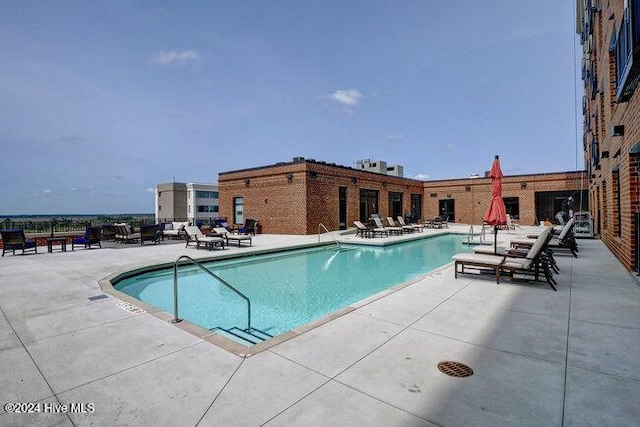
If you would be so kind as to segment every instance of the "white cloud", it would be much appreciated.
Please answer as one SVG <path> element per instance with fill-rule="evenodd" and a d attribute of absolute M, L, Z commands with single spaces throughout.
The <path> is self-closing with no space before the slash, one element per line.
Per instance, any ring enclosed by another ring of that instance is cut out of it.
<path fill-rule="evenodd" d="M 363 97 L 361 93 L 355 89 L 349 89 L 345 90 L 337 90 L 333 93 L 329 95 L 330 99 L 343 105 L 349 107 L 354 107 L 359 105 Z"/>
<path fill-rule="evenodd" d="M 51 194 L 54 192 L 50 189 L 45 189 L 41 191 L 45 194 Z"/>
<path fill-rule="evenodd" d="M 153 55 L 152 61 L 157 64 L 164 65 L 183 65 L 190 62 L 196 63 L 200 61 L 201 57 L 196 51 L 192 50 L 178 51 L 174 50 L 168 51 L 161 50 Z"/>
<path fill-rule="evenodd" d="M 413 179 L 420 180 L 425 181 L 423 180 L 428 180 L 430 177 L 431 176 L 427 174 L 423 174 L 419 173 L 421 174 L 416 174 L 413 178 Z"/>
<path fill-rule="evenodd" d="M 151 188 L 147 188 L 145 191 L 145 192 L 150 193 L 154 193 L 155 191 L 155 189 L 150 187 Z"/>

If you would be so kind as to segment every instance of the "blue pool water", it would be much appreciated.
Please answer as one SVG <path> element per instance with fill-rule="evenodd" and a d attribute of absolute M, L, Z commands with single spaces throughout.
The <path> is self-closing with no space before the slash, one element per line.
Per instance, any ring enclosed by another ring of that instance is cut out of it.
<path fill-rule="evenodd" d="M 469 250 L 460 235 L 443 235 L 384 247 L 354 246 L 338 252 L 334 246 L 292 251 L 207 263 L 205 266 L 251 299 L 252 326 L 275 336 L 322 317 L 379 292 L 427 273 L 451 261 L 451 255 Z M 208 329 L 218 327 L 226 329 L 234 327 L 245 328 L 247 324 L 247 306 L 245 301 L 210 276 L 193 266 L 182 268 L 179 273 L 179 316 Z M 117 283 L 116 289 L 165 311 L 173 314 L 173 270 L 163 270 L 138 275 Z"/>

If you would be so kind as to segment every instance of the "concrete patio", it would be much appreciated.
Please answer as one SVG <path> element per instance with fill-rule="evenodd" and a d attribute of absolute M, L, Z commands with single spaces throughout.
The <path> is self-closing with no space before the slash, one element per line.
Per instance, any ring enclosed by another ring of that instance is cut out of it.
<path fill-rule="evenodd" d="M 497 286 L 492 276 L 462 275 L 455 281 L 452 264 L 381 298 L 372 298 L 343 316 L 244 359 L 148 313 L 137 313 L 122 309 L 117 298 L 88 299 L 103 294 L 97 282 L 113 273 L 151 264 L 171 262 L 182 254 L 203 258 L 213 253 L 166 242 L 157 246 L 77 250 L 73 252 L 16 256 L 7 255 L 0 260 L 0 399 L 0 426 L 24 425 L 309 426 L 369 425 L 374 426 L 638 426 L 640 415 L 640 289 L 637 276 L 628 273 L 599 240 L 580 240 L 579 259 L 559 255 L 558 293 L 545 285 L 505 281 Z M 319 236 L 287 236 L 257 235 L 252 248 L 228 248 L 225 254 L 313 243 Z M 453 378 L 440 373 L 436 364 L 449 359 L 469 365 L 475 373 L 468 378 Z M 15 414 L 5 403 L 39 403 L 21 408 L 41 411 Z M 507 242 L 511 235 L 503 231 L 498 238 Z M 74 408 L 74 413 L 52 411 Z"/>

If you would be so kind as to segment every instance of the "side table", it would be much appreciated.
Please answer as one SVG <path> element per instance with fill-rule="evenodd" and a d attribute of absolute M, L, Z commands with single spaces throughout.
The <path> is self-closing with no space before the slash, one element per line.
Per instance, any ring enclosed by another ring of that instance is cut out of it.
<path fill-rule="evenodd" d="M 60 249 L 62 252 L 66 252 L 67 238 L 65 237 L 48 237 L 47 240 L 47 244 L 48 252 L 52 254 L 54 245 L 60 245 Z"/>

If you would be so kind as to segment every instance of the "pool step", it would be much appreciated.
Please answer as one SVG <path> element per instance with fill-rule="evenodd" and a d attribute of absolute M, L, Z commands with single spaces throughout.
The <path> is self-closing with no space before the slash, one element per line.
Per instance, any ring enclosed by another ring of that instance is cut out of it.
<path fill-rule="evenodd" d="M 247 345 L 254 345 L 273 337 L 273 336 L 268 333 L 255 328 L 251 328 L 250 330 L 234 327 L 227 329 L 220 327 L 216 327 L 214 328 L 210 328 L 211 331 L 222 332 L 224 333 L 221 335 L 227 335 L 229 338 Z"/>

